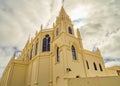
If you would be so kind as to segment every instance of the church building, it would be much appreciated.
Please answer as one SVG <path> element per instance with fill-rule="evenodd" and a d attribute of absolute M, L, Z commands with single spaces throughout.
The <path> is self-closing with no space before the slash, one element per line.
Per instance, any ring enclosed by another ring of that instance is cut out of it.
<path fill-rule="evenodd" d="M 83 48 L 82 37 L 81 39 L 80 31 L 78 28 L 75 34 L 75 31 L 74 26 L 70 18 L 67 14 L 63 7 L 61 7 L 60 12 L 57 18 L 56 17 L 56 22 L 54 23 L 52 28 L 44 28 L 41 26 L 40 32 L 36 32 L 36 34 L 34 38 L 28 40 L 24 48 L 18 58 L 17 59 L 15 54 L 14 54 L 4 71 L 3 75 L 0 81 L 0 86 L 71 86 L 73 85 L 68 85 L 67 80 L 73 78 L 75 79 L 80 78 L 99 77 L 114 76 L 118 76 L 118 73 L 114 70 L 110 70 L 106 68 L 104 63 L 103 58 L 99 49 L 97 47 L 96 51 L 90 51 Z M 78 85 L 74 85 L 72 86 L 76 86 Z"/>

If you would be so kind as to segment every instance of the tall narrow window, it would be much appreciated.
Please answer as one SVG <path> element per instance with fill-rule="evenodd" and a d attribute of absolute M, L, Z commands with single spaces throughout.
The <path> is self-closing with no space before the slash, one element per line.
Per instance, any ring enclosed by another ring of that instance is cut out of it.
<path fill-rule="evenodd" d="M 57 27 L 56 32 L 56 37 L 59 33 L 59 29 Z"/>
<path fill-rule="evenodd" d="M 89 65 L 87 59 L 86 61 L 87 69 L 89 69 Z"/>
<path fill-rule="evenodd" d="M 35 55 L 37 55 L 38 49 L 38 41 L 36 44 L 35 51 Z"/>
<path fill-rule="evenodd" d="M 103 71 L 101 64 L 99 64 L 100 71 Z"/>
<path fill-rule="evenodd" d="M 60 60 L 59 49 L 59 47 L 57 47 L 56 55 L 57 57 L 57 62 L 61 61 Z"/>
<path fill-rule="evenodd" d="M 71 47 L 72 52 L 72 56 L 73 60 L 77 60 L 76 56 L 76 52 L 74 46 Z"/>
<path fill-rule="evenodd" d="M 30 61 L 32 58 L 32 50 L 31 48 L 30 55 Z"/>
<path fill-rule="evenodd" d="M 72 34 L 72 30 L 71 27 L 68 27 L 68 31 L 71 35 Z"/>
<path fill-rule="evenodd" d="M 44 38 L 43 41 L 43 45 L 42 48 L 43 46 L 42 50 L 43 52 L 46 51 L 46 38 Z"/>
<path fill-rule="evenodd" d="M 97 67 L 94 61 L 93 66 L 94 64 L 94 69 L 97 70 Z"/>
<path fill-rule="evenodd" d="M 43 52 L 48 51 L 50 51 L 50 39 L 49 35 L 46 35 L 44 39 L 43 38 L 43 43 L 42 50 Z"/>

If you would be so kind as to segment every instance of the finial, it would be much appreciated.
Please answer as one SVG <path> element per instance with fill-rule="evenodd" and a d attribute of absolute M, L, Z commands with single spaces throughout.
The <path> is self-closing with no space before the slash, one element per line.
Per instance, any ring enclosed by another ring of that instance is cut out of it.
<path fill-rule="evenodd" d="M 100 51 L 98 47 L 97 48 L 97 52 L 100 53 Z"/>
<path fill-rule="evenodd" d="M 62 0 L 62 8 L 64 5 L 64 0 Z"/>
<path fill-rule="evenodd" d="M 27 43 L 29 43 L 30 39 L 30 33 L 28 37 Z"/>
<path fill-rule="evenodd" d="M 15 59 L 16 55 L 16 51 L 14 51 L 14 55 L 13 53 L 12 59 Z"/>
<path fill-rule="evenodd" d="M 31 38 L 31 42 L 33 40 L 32 36 Z"/>
<path fill-rule="evenodd" d="M 53 22 L 53 26 L 54 28 L 54 24 Z"/>
<path fill-rule="evenodd" d="M 28 40 L 30 40 L 30 35 L 29 33 Z"/>
<path fill-rule="evenodd" d="M 41 23 L 39 34 L 41 31 L 42 33 L 43 26 Z"/>
<path fill-rule="evenodd" d="M 101 57 L 101 53 L 99 48 L 97 46 L 97 52 Z"/>
<path fill-rule="evenodd" d="M 79 29 L 77 27 L 77 34 L 78 38 L 82 39 L 81 38 L 81 37 Z"/>
<path fill-rule="evenodd" d="M 100 51 L 98 47 L 97 46 L 97 51 Z"/>
<path fill-rule="evenodd" d="M 29 44 L 30 40 L 30 33 L 26 44 L 25 47 Z"/>
<path fill-rule="evenodd" d="M 38 33 L 38 31 L 36 31 L 36 36 Z"/>

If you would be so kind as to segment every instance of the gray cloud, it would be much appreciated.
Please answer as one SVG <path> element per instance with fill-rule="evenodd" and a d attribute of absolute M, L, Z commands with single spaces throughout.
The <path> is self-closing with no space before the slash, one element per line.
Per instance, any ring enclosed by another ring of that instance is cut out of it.
<path fill-rule="evenodd" d="M 102 53 L 103 58 L 105 59 L 109 57 L 109 59 L 112 59 L 112 61 L 108 61 L 106 64 L 107 68 L 109 66 L 120 65 L 120 61 L 118 60 L 120 57 L 120 23 L 119 25 L 120 19 L 120 1 L 118 0 L 103 0 L 105 1 L 99 0 L 100 1 L 96 0 L 97 1 L 93 0 L 91 0 L 94 1 L 87 4 L 91 5 L 89 4 L 93 4 L 95 5 L 91 7 L 91 10 L 89 14 L 88 18 L 86 18 L 86 24 L 81 27 L 80 28 L 82 36 L 84 47 L 91 50 L 91 49 L 95 47 L 99 47 Z M 114 59 L 116 60 L 113 60 Z"/>
<path fill-rule="evenodd" d="M 4 69 L 8 63 L 8 62 L 12 56 L 14 52 L 20 50 L 15 46 L 0 46 L 0 78 Z"/>
<path fill-rule="evenodd" d="M 89 18 L 87 18 L 87 24 L 82 27 L 81 26 L 81 30 L 80 28 L 82 34 L 83 40 L 83 41 L 85 48 L 91 49 L 95 46 L 100 48 L 105 59 L 105 57 L 119 57 L 120 59 L 120 51 L 119 47 L 120 47 L 119 41 L 120 37 L 120 24 L 119 26 L 120 18 L 120 11 L 119 13 L 120 7 L 118 3 L 120 3 L 120 1 L 118 0 L 113 0 L 109 1 L 105 0 L 108 2 L 102 2 L 101 0 L 101 3 L 97 3 L 97 0 L 95 5 L 94 3 L 93 9 L 90 14 Z"/>
<path fill-rule="evenodd" d="M 108 57 L 104 59 L 104 61 L 106 65 L 106 67 L 117 66 L 119 66 L 120 64 L 120 58 L 116 58 Z"/>

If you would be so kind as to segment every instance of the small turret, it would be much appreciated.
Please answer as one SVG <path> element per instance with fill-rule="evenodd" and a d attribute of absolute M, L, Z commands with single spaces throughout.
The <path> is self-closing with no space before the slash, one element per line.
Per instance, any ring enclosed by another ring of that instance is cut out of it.
<path fill-rule="evenodd" d="M 36 36 L 38 33 L 38 31 L 36 31 Z"/>
<path fill-rule="evenodd" d="M 43 26 L 41 23 L 39 34 L 41 31 L 42 33 Z"/>
<path fill-rule="evenodd" d="M 16 50 L 13 54 L 12 58 L 9 60 L 11 61 L 15 59 L 16 55 Z"/>
<path fill-rule="evenodd" d="M 30 41 L 30 34 L 27 41 L 27 42 L 25 46 L 25 48 L 29 45 Z"/>
<path fill-rule="evenodd" d="M 53 22 L 53 29 L 55 25 L 54 24 Z"/>
<path fill-rule="evenodd" d="M 82 40 L 79 29 L 77 29 L 77 34 L 80 45 L 81 49 L 82 47 L 83 49 Z"/>
<path fill-rule="evenodd" d="M 32 36 L 31 39 L 31 43 L 33 39 L 33 38 Z"/>
<path fill-rule="evenodd" d="M 41 31 L 43 29 L 43 25 L 41 23 Z"/>

